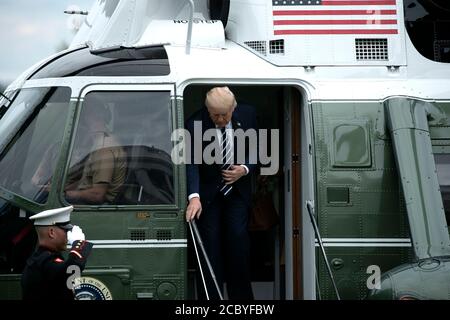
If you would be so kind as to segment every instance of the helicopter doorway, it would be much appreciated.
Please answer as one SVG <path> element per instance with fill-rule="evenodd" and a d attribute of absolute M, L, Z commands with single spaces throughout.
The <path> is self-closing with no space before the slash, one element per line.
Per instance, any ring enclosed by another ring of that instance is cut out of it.
<path fill-rule="evenodd" d="M 301 178 L 300 163 L 301 147 L 300 124 L 300 97 L 297 90 L 285 89 L 284 116 L 284 152 L 284 192 L 285 214 L 285 239 L 287 247 L 285 253 L 291 252 L 291 255 L 287 255 L 286 268 L 286 284 L 292 283 L 292 286 L 286 285 L 286 298 L 291 299 L 303 299 L 302 284 L 302 265 L 301 260 L 302 252 L 301 223 L 301 214 L 300 210 L 301 206 L 300 200 L 301 188 Z"/>
<path fill-rule="evenodd" d="M 305 284 L 303 280 L 303 243 L 301 233 L 303 227 L 302 208 L 302 169 L 300 164 L 303 158 L 302 153 L 302 135 L 304 131 L 301 126 L 302 107 L 305 103 L 304 95 L 297 88 L 275 85 L 263 85 L 197 84 L 186 87 L 183 96 L 183 104 L 184 120 L 188 119 L 194 112 L 203 107 L 206 94 L 212 87 L 226 85 L 232 90 L 236 97 L 237 102 L 251 105 L 255 107 L 257 114 L 258 128 L 277 132 L 276 142 L 271 144 L 268 138 L 267 156 L 277 156 L 278 165 L 274 173 L 269 175 L 261 175 L 255 174 L 253 178 L 253 208 L 258 207 L 267 209 L 266 214 L 273 214 L 268 211 L 274 210 L 277 218 L 259 224 L 252 221 L 252 213 L 249 220 L 249 230 L 251 245 L 251 268 L 252 286 L 255 299 L 266 300 L 303 299 Z M 203 290 L 195 280 L 197 264 L 192 242 L 188 246 L 189 266 L 188 275 L 190 284 L 188 290 L 188 297 L 194 299 L 198 297 L 198 291 Z M 264 198 L 264 202 L 258 204 L 260 198 Z"/>

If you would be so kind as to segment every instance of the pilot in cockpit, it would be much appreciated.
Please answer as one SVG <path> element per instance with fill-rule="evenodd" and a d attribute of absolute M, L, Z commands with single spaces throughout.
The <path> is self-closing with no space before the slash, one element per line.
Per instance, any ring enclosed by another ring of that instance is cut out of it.
<path fill-rule="evenodd" d="M 111 113 L 106 105 L 93 93 L 87 95 L 81 111 L 80 117 L 76 131 L 75 139 L 70 159 L 70 163 L 64 189 L 66 200 L 71 204 L 113 204 L 125 180 L 127 168 L 126 155 L 120 144 L 110 131 L 107 125 L 111 119 Z M 43 180 L 47 183 L 44 188 L 47 197 L 50 189 L 49 178 L 43 179 L 42 177 L 50 177 L 51 173 L 45 171 L 56 166 L 49 165 L 50 161 L 57 161 L 58 152 L 51 146 L 32 179 L 36 185 L 41 185 Z"/>
<path fill-rule="evenodd" d="M 91 94 L 86 97 L 81 113 L 69 168 L 68 177 L 64 190 L 67 201 L 72 204 L 109 204 L 113 203 L 125 180 L 127 171 L 126 154 L 118 141 L 108 129 L 107 124 L 110 120 L 111 114 L 107 106 L 99 99 L 95 97 L 95 94 Z"/>

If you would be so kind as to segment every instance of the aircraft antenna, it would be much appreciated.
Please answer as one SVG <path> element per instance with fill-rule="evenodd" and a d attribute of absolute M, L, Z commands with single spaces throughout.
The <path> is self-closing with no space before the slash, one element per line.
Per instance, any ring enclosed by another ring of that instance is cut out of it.
<path fill-rule="evenodd" d="M 194 8 L 195 8 L 193 0 L 188 0 L 190 5 L 190 17 L 188 26 L 188 30 L 186 44 L 186 54 L 189 55 L 190 53 L 191 42 L 192 34 L 193 23 L 194 13 Z"/>
<path fill-rule="evenodd" d="M 88 11 L 76 10 L 65 10 L 64 12 L 65 14 L 74 15 L 88 15 Z"/>

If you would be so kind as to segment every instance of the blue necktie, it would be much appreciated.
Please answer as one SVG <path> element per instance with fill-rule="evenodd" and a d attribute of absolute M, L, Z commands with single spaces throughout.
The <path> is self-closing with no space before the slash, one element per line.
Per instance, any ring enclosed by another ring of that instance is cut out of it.
<path fill-rule="evenodd" d="M 232 154 L 231 153 L 231 149 L 229 146 L 229 142 L 226 131 L 224 126 L 224 128 L 221 128 L 222 138 L 222 163 L 221 170 L 228 170 L 231 166 L 231 158 Z M 224 180 L 223 179 L 219 188 L 220 192 L 225 196 L 227 196 L 233 188 L 232 185 L 226 185 Z"/>

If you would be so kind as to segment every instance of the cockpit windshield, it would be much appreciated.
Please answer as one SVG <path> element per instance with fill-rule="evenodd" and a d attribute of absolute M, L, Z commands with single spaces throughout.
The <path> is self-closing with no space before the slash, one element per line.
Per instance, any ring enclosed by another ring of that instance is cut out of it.
<path fill-rule="evenodd" d="M 33 201 L 40 203 L 46 203 L 50 181 L 58 156 L 68 112 L 71 92 L 70 88 L 62 87 L 55 87 L 51 88 L 43 88 L 23 89 L 11 105 L 10 109 L 0 121 L 0 187 Z M 46 167 L 38 166 L 45 157 Z"/>
<path fill-rule="evenodd" d="M 49 88 L 37 88 L 33 89 L 23 89 L 15 100 L 13 104 L 8 107 L 9 111 L 4 117 L 0 119 L 0 152 L 2 151 L 16 130 L 23 124 L 26 119 L 33 111 L 49 90 Z"/>

